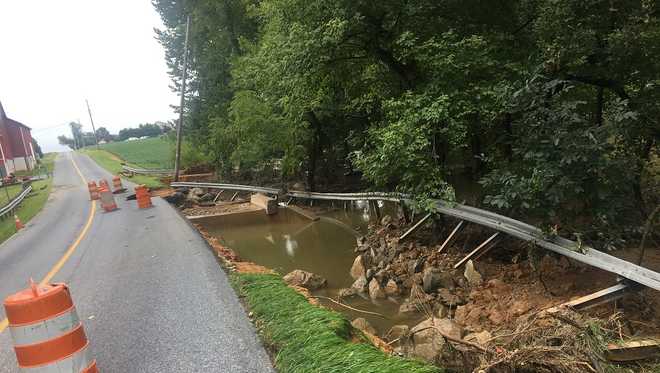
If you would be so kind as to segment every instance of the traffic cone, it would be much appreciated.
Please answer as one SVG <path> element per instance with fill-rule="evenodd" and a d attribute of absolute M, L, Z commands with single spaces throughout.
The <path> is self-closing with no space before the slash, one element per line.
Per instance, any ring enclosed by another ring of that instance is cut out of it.
<path fill-rule="evenodd" d="M 116 194 L 123 193 L 125 190 L 122 185 L 121 178 L 118 176 L 114 176 L 112 180 L 113 180 L 113 194 Z"/>
<path fill-rule="evenodd" d="M 107 212 L 110 212 L 117 209 L 117 206 L 113 195 L 109 190 L 106 185 L 102 185 L 100 191 L 100 200 L 102 208 Z"/>
<path fill-rule="evenodd" d="M 95 181 L 91 181 L 89 182 L 88 183 L 88 188 L 90 196 L 90 200 L 98 200 L 100 197 L 98 193 L 98 189 L 97 185 Z"/>
<path fill-rule="evenodd" d="M 88 341 L 81 322 L 78 316 L 68 288 L 65 284 L 51 284 L 40 286 L 30 280 L 30 287 L 15 294 L 8 296 L 4 301 L 4 306 L 13 342 L 18 365 L 22 372 L 45 372 L 98 373 L 96 361 L 92 359 Z"/>
<path fill-rule="evenodd" d="M 17 214 L 14 216 L 15 220 L 15 226 L 17 231 L 24 228 L 24 226 Z"/>
<path fill-rule="evenodd" d="M 103 179 L 99 180 L 99 188 L 101 188 L 105 186 L 109 191 L 110 189 L 109 184 L 107 180 L 106 179 Z"/>

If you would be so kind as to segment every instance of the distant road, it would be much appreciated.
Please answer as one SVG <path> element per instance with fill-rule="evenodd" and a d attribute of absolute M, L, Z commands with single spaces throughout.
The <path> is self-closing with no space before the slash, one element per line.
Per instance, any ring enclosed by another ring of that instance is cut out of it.
<path fill-rule="evenodd" d="M 111 176 L 86 156 L 75 153 L 61 153 L 56 160 L 53 191 L 43 211 L 30 221 L 28 226 L 0 246 L 0 299 L 25 287 L 30 276 L 36 281 L 52 277 L 52 282 L 65 282 L 70 286 L 77 309 L 85 328 L 101 372 L 274 372 L 269 360 L 227 279 L 205 242 L 176 211 L 163 200 L 154 198 L 154 208 L 140 210 L 134 201 L 125 201 L 122 194 L 117 199 L 119 210 L 107 213 L 97 207 L 93 211 L 86 186 L 78 172 L 87 180 L 105 178 L 111 182 Z M 18 372 L 8 329 L 0 333 L 0 372 Z M 0 322 L 5 319 L 4 310 L 0 310 Z M 61 260 L 68 253 L 68 261 Z"/>

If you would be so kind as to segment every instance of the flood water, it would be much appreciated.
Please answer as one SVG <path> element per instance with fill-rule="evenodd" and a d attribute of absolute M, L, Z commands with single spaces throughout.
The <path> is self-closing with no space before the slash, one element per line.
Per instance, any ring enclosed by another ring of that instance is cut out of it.
<path fill-rule="evenodd" d="M 314 295 L 328 296 L 336 300 L 339 289 L 350 287 L 353 281 L 349 272 L 355 257 L 356 238 L 365 230 L 375 214 L 370 213 L 368 203 L 353 203 L 346 209 L 337 209 L 322 215 L 320 220 L 313 222 L 293 211 L 285 208 L 280 208 L 277 214 L 269 216 L 262 211 L 257 211 L 202 219 L 197 221 L 211 234 L 220 239 L 222 243 L 231 248 L 244 260 L 253 262 L 275 270 L 283 275 L 298 268 L 323 276 L 328 282 L 328 288 L 314 292 Z M 343 313 L 351 320 L 358 317 L 365 317 L 380 334 L 386 333 L 391 326 L 398 324 L 413 324 L 421 320 L 424 316 L 401 316 L 397 313 L 402 299 L 390 299 L 374 301 L 367 297 L 354 296 L 343 300 L 344 303 L 358 309 L 381 313 L 386 318 L 355 312 L 327 301 L 320 300 L 326 306 Z M 384 205 L 383 211 L 391 210 L 392 206 Z"/>

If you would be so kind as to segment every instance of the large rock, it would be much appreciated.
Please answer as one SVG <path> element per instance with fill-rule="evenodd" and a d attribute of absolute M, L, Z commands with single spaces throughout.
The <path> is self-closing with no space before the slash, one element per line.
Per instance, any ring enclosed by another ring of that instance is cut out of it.
<path fill-rule="evenodd" d="M 394 296 L 398 295 L 400 290 L 399 289 L 398 284 L 393 279 L 389 279 L 384 289 L 386 295 L 390 296 Z"/>
<path fill-rule="evenodd" d="M 381 299 L 386 298 L 386 297 L 385 293 L 380 285 L 376 279 L 372 279 L 369 284 L 369 296 L 373 299 Z"/>
<path fill-rule="evenodd" d="M 492 338 L 492 337 L 491 333 L 485 330 L 484 331 L 477 333 L 472 333 L 465 336 L 464 340 L 472 342 L 475 342 L 483 346 L 485 346 Z"/>
<path fill-rule="evenodd" d="M 430 267 L 424 270 L 422 279 L 424 291 L 430 294 L 434 292 L 439 288 L 445 288 L 452 289 L 456 286 L 453 277 L 454 277 L 454 273 L 448 271 L 444 272 L 437 268 Z"/>
<path fill-rule="evenodd" d="M 284 276 L 284 280 L 287 284 L 291 285 L 298 286 L 305 288 L 309 290 L 315 290 L 327 286 L 327 281 L 322 277 L 313 273 L 297 269 L 291 272 Z"/>
<path fill-rule="evenodd" d="M 366 276 L 362 276 L 356 280 L 355 281 L 352 285 L 351 287 L 361 293 L 366 291 L 368 284 L 368 280 L 367 282 Z"/>
<path fill-rule="evenodd" d="M 409 326 L 405 325 L 394 325 L 394 326 L 390 328 L 386 335 L 387 340 L 392 341 L 396 339 L 400 340 L 406 337 L 410 333 L 410 329 Z"/>
<path fill-rule="evenodd" d="M 446 342 L 443 334 L 459 339 L 462 339 L 463 329 L 454 321 L 449 319 L 429 318 L 411 329 L 414 345 L 413 354 L 428 361 L 435 362 L 441 354 Z"/>
<path fill-rule="evenodd" d="M 474 263 L 470 259 L 465 265 L 465 269 L 464 276 L 468 282 L 470 286 L 476 286 L 480 285 L 483 281 L 483 279 L 481 275 L 474 267 Z"/>
<path fill-rule="evenodd" d="M 198 187 L 195 187 L 190 190 L 189 194 L 194 196 L 199 197 L 203 196 L 205 193 L 203 189 Z"/>
<path fill-rule="evenodd" d="M 366 272 L 364 261 L 362 255 L 358 255 L 355 259 L 351 268 L 350 273 L 351 277 L 356 280 L 362 276 L 365 276 Z"/>
<path fill-rule="evenodd" d="M 351 325 L 355 328 L 372 335 L 376 335 L 377 333 L 375 329 L 366 319 L 362 318 L 357 318 L 351 322 Z"/>

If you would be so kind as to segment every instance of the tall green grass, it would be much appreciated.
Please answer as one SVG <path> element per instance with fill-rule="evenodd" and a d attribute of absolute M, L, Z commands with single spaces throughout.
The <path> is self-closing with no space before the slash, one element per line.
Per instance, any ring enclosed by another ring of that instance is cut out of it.
<path fill-rule="evenodd" d="M 121 161 L 114 155 L 105 150 L 96 150 L 96 149 L 88 147 L 79 151 L 89 156 L 100 166 L 114 175 L 116 175 L 122 172 Z M 159 178 L 141 175 L 137 175 L 130 177 L 123 177 L 137 184 L 143 184 L 150 188 L 159 188 L 165 185 L 158 179 Z"/>
<path fill-rule="evenodd" d="M 245 299 L 256 320 L 257 325 L 266 343 L 276 350 L 275 365 L 280 373 L 309 373 L 313 372 L 334 373 L 439 373 L 441 369 L 421 362 L 387 355 L 368 343 L 351 341 L 352 328 L 349 321 L 339 313 L 312 305 L 301 295 L 286 285 L 279 276 L 262 274 L 234 274 L 231 279 L 234 286 Z"/>

